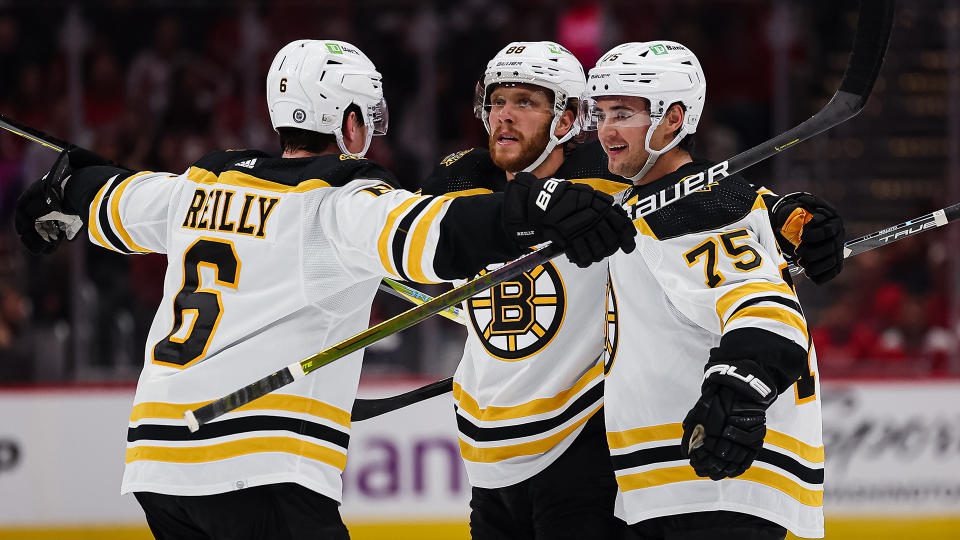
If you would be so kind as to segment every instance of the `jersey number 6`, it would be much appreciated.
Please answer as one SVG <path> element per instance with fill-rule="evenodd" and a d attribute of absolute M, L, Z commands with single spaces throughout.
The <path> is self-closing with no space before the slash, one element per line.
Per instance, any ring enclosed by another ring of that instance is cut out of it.
<path fill-rule="evenodd" d="M 209 238 L 199 238 L 184 252 L 183 285 L 174 300 L 173 310 L 174 314 L 173 330 L 153 348 L 153 359 L 155 363 L 178 368 L 186 367 L 204 356 L 216 330 L 222 315 L 223 307 L 220 290 L 201 288 L 200 268 L 205 266 L 213 270 L 216 284 L 233 289 L 237 287 L 239 280 L 240 262 L 234 245 L 231 241 Z"/>

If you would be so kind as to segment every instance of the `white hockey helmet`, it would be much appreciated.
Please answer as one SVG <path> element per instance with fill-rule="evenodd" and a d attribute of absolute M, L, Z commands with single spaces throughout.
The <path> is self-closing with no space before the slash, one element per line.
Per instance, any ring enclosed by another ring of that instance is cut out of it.
<path fill-rule="evenodd" d="M 686 135 L 695 133 L 703 110 L 706 91 L 705 75 L 697 58 L 687 47 L 673 41 L 627 42 L 608 51 L 589 72 L 586 89 L 580 104 L 580 123 L 584 130 L 596 130 L 603 117 L 596 108 L 596 98 L 604 96 L 631 96 L 644 98 L 650 102 L 650 126 L 646 135 L 645 148 L 649 155 L 644 167 L 631 180 L 642 178 L 653 166 L 659 156 L 675 147 Z M 672 141 L 660 150 L 653 150 L 650 146 L 651 136 L 670 106 L 675 103 L 681 103 L 685 109 L 684 123 Z"/>
<path fill-rule="evenodd" d="M 356 47 L 343 41 L 327 40 L 296 40 L 284 46 L 274 58 L 266 82 L 268 108 L 273 128 L 288 127 L 334 135 L 341 151 L 346 154 L 362 157 L 369 148 L 372 136 L 386 134 L 389 116 L 381 84 L 381 75 L 367 56 Z M 360 108 L 366 128 L 366 140 L 362 151 L 358 153 L 349 152 L 343 141 L 342 129 L 345 111 L 353 103 Z"/>
<path fill-rule="evenodd" d="M 569 140 L 579 133 L 580 129 L 577 121 L 566 135 L 558 139 L 554 133 L 558 122 L 565 110 L 570 99 L 579 99 L 585 88 L 585 77 L 582 65 L 570 51 L 555 42 L 542 41 L 538 42 L 511 42 L 488 62 L 482 81 L 477 86 L 475 100 L 475 113 L 483 122 L 489 135 L 491 129 L 489 120 L 490 104 L 490 94 L 497 84 L 518 83 L 535 85 L 550 90 L 554 96 L 553 119 L 549 130 L 550 140 L 541 155 L 523 171 L 530 172 L 541 164 L 556 146 Z"/>

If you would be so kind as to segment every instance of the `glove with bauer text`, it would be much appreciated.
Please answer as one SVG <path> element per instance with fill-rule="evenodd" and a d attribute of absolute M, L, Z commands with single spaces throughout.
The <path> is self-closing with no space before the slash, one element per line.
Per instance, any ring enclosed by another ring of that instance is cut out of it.
<path fill-rule="evenodd" d="M 588 186 L 555 179 L 539 179 L 529 173 L 519 173 L 506 185 L 503 212 L 504 228 L 520 247 L 531 247 L 548 240 L 563 249 L 568 259 L 579 267 L 583 268 L 600 261 L 621 249 L 627 254 L 635 248 L 636 228 L 621 207 L 614 204 L 613 198 Z"/>
<path fill-rule="evenodd" d="M 40 179 L 32 183 L 18 198 L 15 213 L 15 228 L 24 246 L 33 254 L 44 254 L 53 252 L 64 238 L 71 241 L 83 226 L 83 220 L 72 210 L 63 208 L 63 195 L 65 186 L 74 170 L 89 166 L 110 164 L 111 162 L 79 147 L 74 147 L 63 150 L 49 171 Z"/>
<path fill-rule="evenodd" d="M 760 452 L 766 432 L 766 410 L 779 394 L 771 378 L 757 361 L 745 359 L 731 361 L 721 360 L 716 362 L 713 358 L 718 349 L 711 349 L 711 360 L 706 367 L 700 398 L 684 419 L 681 449 L 683 457 L 688 458 L 697 475 L 715 480 L 739 476 L 749 468 Z"/>
<path fill-rule="evenodd" d="M 794 262 L 803 268 L 806 275 L 817 284 L 822 284 L 834 278 L 842 270 L 845 233 L 843 222 L 836 210 L 824 200 L 806 192 L 797 192 L 782 197 L 772 207 L 770 211 L 772 224 L 780 247 L 789 261 Z"/>

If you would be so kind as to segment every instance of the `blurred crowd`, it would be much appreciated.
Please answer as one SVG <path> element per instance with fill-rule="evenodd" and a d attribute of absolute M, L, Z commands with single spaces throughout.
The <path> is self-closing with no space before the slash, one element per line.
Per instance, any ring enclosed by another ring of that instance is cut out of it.
<path fill-rule="evenodd" d="M 720 159 L 770 137 L 773 128 L 771 55 L 778 39 L 790 58 L 816 68 L 815 49 L 777 30 L 770 2 L 653 2 L 641 11 L 628 2 L 466 0 L 462 2 L 176 2 L 132 2 L 117 0 L 92 4 L 71 2 L 0 2 L 0 111 L 23 123 L 77 143 L 130 168 L 179 172 L 210 149 L 247 147 L 278 151 L 265 106 L 263 77 L 277 48 L 295 38 L 335 38 L 353 42 L 366 52 L 382 71 L 391 118 L 390 134 L 377 138 L 368 156 L 391 169 L 412 190 L 437 160 L 451 151 L 486 143 L 482 125 L 472 115 L 473 88 L 487 60 L 509 40 L 555 39 L 567 45 L 589 68 L 602 52 L 618 42 L 664 36 L 686 44 L 699 54 L 709 80 L 708 105 L 698 138 L 698 152 Z M 161 296 L 165 259 L 158 255 L 122 257 L 77 241 L 47 257 L 32 257 L 21 248 L 13 231 L 12 215 L 17 195 L 48 168 L 56 155 L 48 149 L 0 131 L 0 382 L 133 380 L 140 369 L 147 331 Z M 950 312 L 946 235 L 928 232 L 915 239 L 856 258 L 833 284 L 821 289 L 799 280 L 824 374 L 913 376 L 957 372 L 957 320 Z M 440 375 L 452 373 L 465 332 L 438 318 L 372 348 L 365 368 L 373 372 Z M 406 308 L 401 301 L 384 296 L 375 303 L 372 323 Z M 700 14 L 695 21 L 684 15 L 692 10 Z M 809 101 L 823 97 L 812 89 Z"/>

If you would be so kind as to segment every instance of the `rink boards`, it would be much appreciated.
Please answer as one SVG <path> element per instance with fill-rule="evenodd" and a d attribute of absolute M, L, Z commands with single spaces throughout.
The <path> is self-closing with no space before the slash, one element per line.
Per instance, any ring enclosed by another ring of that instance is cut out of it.
<path fill-rule="evenodd" d="M 875 382 L 871 381 L 824 382 L 823 399 L 827 463 L 826 482 L 827 538 L 960 538 L 960 381 Z M 127 420 L 133 389 L 125 388 L 37 388 L 0 390 L 0 539 L 149 538 L 139 507 L 132 497 L 119 495 Z M 345 481 L 344 515 L 354 539 L 467 538 L 469 487 L 458 456 L 452 405 L 447 395 L 380 418 L 354 424 Z M 363 386 L 365 395 L 387 395 L 407 390 L 421 381 Z"/>

